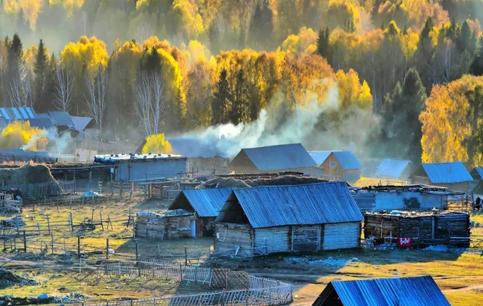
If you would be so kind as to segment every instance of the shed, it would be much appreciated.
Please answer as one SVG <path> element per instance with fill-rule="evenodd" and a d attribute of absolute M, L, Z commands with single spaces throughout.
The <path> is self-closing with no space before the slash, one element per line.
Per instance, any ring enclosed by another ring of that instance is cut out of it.
<path fill-rule="evenodd" d="M 270 172 L 293 171 L 297 171 L 312 174 L 311 171 L 316 171 L 316 165 L 308 153 L 302 145 L 298 143 L 296 144 L 288 144 L 251 148 L 244 148 L 233 158 L 229 165 L 229 170 L 239 174 L 264 173 Z"/>
<path fill-rule="evenodd" d="M 312 305 L 315 306 L 339 306 L 343 305 L 348 306 L 365 305 L 399 305 L 424 306 L 428 305 L 443 306 L 449 306 L 449 303 L 431 276 L 419 276 L 417 277 L 385 278 L 344 281 L 331 281 Z"/>
<path fill-rule="evenodd" d="M 135 236 L 142 238 L 158 239 L 162 240 L 169 239 L 191 238 L 196 237 L 194 224 L 194 213 L 180 209 L 176 210 L 171 210 L 161 214 L 156 212 L 142 211 L 137 213 L 135 225 Z"/>
<path fill-rule="evenodd" d="M 378 178 L 390 179 L 401 180 L 407 180 L 410 175 L 410 168 L 411 162 L 408 160 L 384 159 L 378 164 L 375 175 Z"/>
<path fill-rule="evenodd" d="M 114 180 L 120 182 L 148 182 L 161 181 L 169 179 L 182 177 L 186 174 L 187 166 L 187 159 L 179 155 L 155 154 L 110 154 L 106 155 L 95 155 L 94 162 L 113 165 L 114 171 Z"/>
<path fill-rule="evenodd" d="M 476 201 L 479 197 L 480 198 L 480 202 L 483 198 L 483 166 L 476 166 L 471 173 L 475 181 L 474 187 L 472 191 L 473 195 L 473 199 Z"/>
<path fill-rule="evenodd" d="M 355 182 L 360 178 L 361 172 L 361 164 L 353 152 L 349 151 L 310 151 L 309 153 L 318 167 L 322 169 L 324 177 L 333 180 L 342 180 L 350 182 Z"/>
<path fill-rule="evenodd" d="M 371 186 L 360 188 L 352 188 L 351 192 L 361 211 L 406 210 L 418 210 L 447 209 L 448 205 L 448 198 L 454 194 L 448 191 L 447 188 L 442 187 L 418 185 L 398 186 L 388 185 L 386 186 Z"/>
<path fill-rule="evenodd" d="M 181 191 L 171 204 L 168 209 L 169 210 L 183 209 L 190 212 L 194 213 L 196 225 L 194 225 L 196 230 L 195 236 L 198 237 L 210 235 L 214 232 L 214 222 L 225 202 L 232 190 L 231 188 L 212 188 L 210 189 L 199 189 L 185 190 Z"/>
<path fill-rule="evenodd" d="M 456 162 L 436 163 L 427 163 L 423 164 L 414 172 L 412 180 L 414 183 L 421 184 L 427 184 L 446 187 L 454 191 L 469 192 L 473 186 L 473 179 L 463 162 L 457 161 Z"/>
<path fill-rule="evenodd" d="M 406 239 L 410 239 L 412 245 L 417 246 L 437 245 L 442 244 L 468 247 L 470 242 L 470 222 L 468 213 L 462 212 L 452 212 L 448 211 L 440 212 L 407 212 L 395 211 L 391 213 L 366 213 L 364 219 L 364 238 L 374 238 L 376 243 L 383 243 L 389 240 Z"/>
<path fill-rule="evenodd" d="M 360 228 L 362 216 L 345 183 L 341 182 L 327 182 L 320 183 L 297 185 L 266 186 L 238 189 L 233 189 L 216 220 L 216 240 L 215 245 L 217 253 L 244 256 L 250 256 L 280 252 L 311 252 L 315 251 L 354 248 L 359 246 Z"/>

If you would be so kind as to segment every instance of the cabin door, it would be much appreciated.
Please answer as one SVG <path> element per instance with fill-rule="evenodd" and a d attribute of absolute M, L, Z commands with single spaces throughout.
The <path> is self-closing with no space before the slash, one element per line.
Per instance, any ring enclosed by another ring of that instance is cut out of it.
<path fill-rule="evenodd" d="M 196 220 L 191 220 L 190 226 L 191 228 L 191 236 L 194 238 L 196 238 Z"/>

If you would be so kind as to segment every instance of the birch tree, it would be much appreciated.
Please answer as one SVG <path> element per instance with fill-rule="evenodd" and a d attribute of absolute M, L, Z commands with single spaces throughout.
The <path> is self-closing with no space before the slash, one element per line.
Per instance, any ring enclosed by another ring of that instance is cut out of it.
<path fill-rule="evenodd" d="M 70 107 L 72 98 L 73 86 L 73 77 L 68 71 L 61 67 L 57 67 L 55 74 L 56 83 L 54 96 L 55 100 L 55 104 L 58 109 L 64 111 L 68 111 Z"/>
<path fill-rule="evenodd" d="M 143 126 L 145 136 L 159 133 L 161 126 L 161 118 L 166 109 L 166 103 L 164 95 L 164 85 L 161 81 L 160 73 L 155 72 L 140 72 L 135 92 L 136 104 L 136 110 L 139 118 Z"/>
<path fill-rule="evenodd" d="M 86 93 L 85 98 L 89 111 L 91 115 L 94 119 L 101 132 L 103 128 L 103 121 L 106 104 L 108 76 L 107 73 L 102 66 L 99 66 L 96 74 L 94 78 L 90 78 L 87 74 L 85 78 L 86 88 Z"/>

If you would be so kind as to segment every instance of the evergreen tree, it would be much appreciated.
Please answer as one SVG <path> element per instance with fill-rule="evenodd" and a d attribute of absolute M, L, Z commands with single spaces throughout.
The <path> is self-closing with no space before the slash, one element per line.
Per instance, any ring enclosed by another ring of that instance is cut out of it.
<path fill-rule="evenodd" d="M 212 103 L 212 123 L 214 124 L 227 123 L 227 115 L 229 107 L 231 103 L 231 95 L 227 78 L 227 72 L 224 68 L 220 74 L 219 80 L 217 84 L 216 89 Z"/>
<path fill-rule="evenodd" d="M 236 79 L 236 83 L 233 98 L 233 103 L 231 112 L 230 121 L 235 124 L 242 122 L 249 122 L 249 111 L 250 106 L 247 91 L 248 85 L 245 79 L 243 70 L 241 69 L 237 72 Z"/>
<path fill-rule="evenodd" d="M 329 30 L 327 27 L 323 30 L 319 30 L 319 32 L 317 42 L 317 50 L 318 54 L 327 59 L 327 60 L 330 64 L 330 51 L 329 38 L 330 32 L 329 34 Z"/>
<path fill-rule="evenodd" d="M 273 36 L 272 13 L 268 1 L 264 0 L 259 2 L 256 6 L 253 18 L 251 18 L 251 22 L 249 30 L 249 40 L 250 44 L 253 48 L 258 50 L 265 49 L 272 49 L 274 46 L 274 40 L 266 39 Z"/>
<path fill-rule="evenodd" d="M 473 61 L 470 68 L 470 73 L 474 75 L 483 75 L 483 35 L 479 40 L 479 45 L 475 53 Z"/>
<path fill-rule="evenodd" d="M 424 27 L 421 32 L 417 50 L 413 58 L 415 67 L 417 67 L 423 83 L 428 92 L 431 88 L 435 80 L 434 61 L 434 56 L 435 52 L 430 34 L 433 28 L 433 20 L 429 17 L 426 21 Z"/>
<path fill-rule="evenodd" d="M 423 108 L 426 97 L 426 91 L 422 82 L 416 69 L 410 68 L 406 74 L 402 85 L 397 83 L 391 95 L 386 96 L 385 105 L 383 115 L 383 130 L 384 140 L 387 146 L 387 150 L 389 154 L 396 158 L 410 159 L 415 162 L 420 161 L 421 153 L 421 146 L 420 142 L 421 136 L 421 125 L 419 121 L 419 115 Z"/>
<path fill-rule="evenodd" d="M 7 76 L 10 80 L 14 80 L 18 79 L 21 61 L 22 51 L 22 43 L 18 35 L 14 34 L 12 41 L 8 43 L 8 53 L 7 72 Z"/>
<path fill-rule="evenodd" d="M 46 90 L 46 78 L 48 74 L 48 57 L 42 40 L 40 40 L 37 51 L 36 58 L 34 65 L 34 72 L 35 76 L 34 81 L 34 93 L 33 97 L 34 105 L 38 111 L 44 112 L 48 110 L 46 104 L 50 101 L 47 101 L 48 97 L 48 93 Z"/>

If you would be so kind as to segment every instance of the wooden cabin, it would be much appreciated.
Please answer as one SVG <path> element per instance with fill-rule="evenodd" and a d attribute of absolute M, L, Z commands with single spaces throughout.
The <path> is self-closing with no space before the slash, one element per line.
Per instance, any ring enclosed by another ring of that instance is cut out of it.
<path fill-rule="evenodd" d="M 361 177 L 361 163 L 351 151 L 310 151 L 309 154 L 323 173 L 323 177 L 332 180 L 340 180 L 350 182 L 355 182 Z"/>
<path fill-rule="evenodd" d="M 443 245 L 452 245 L 464 247 L 468 247 L 470 242 L 470 221 L 468 213 L 460 212 L 403 212 L 402 211 L 390 213 L 366 213 L 364 219 L 364 235 L 365 239 L 374 238 L 376 243 L 383 243 L 389 241 L 398 243 L 398 239 L 410 239 L 412 246 Z"/>
<path fill-rule="evenodd" d="M 441 306 L 449 306 L 449 303 L 431 276 L 420 276 L 416 277 L 409 277 L 387 278 L 370 279 L 343 281 L 334 280 L 329 283 L 312 305 L 315 306 L 338 306 L 371 305 L 401 305 L 424 306 L 428 305 Z"/>
<path fill-rule="evenodd" d="M 473 179 L 466 167 L 462 162 L 449 162 L 445 163 L 425 163 L 416 169 L 412 176 L 412 183 L 419 184 L 432 185 L 446 187 L 450 190 L 470 193 L 474 185 Z"/>
<path fill-rule="evenodd" d="M 136 217 L 135 228 L 135 237 L 164 240 L 186 238 L 196 238 L 195 217 L 194 213 L 179 209 L 177 210 L 173 210 L 162 213 L 147 212 L 143 211 L 139 212 Z"/>
<path fill-rule="evenodd" d="M 185 190 L 181 191 L 168 208 L 168 211 L 171 210 L 183 209 L 194 214 L 194 231 L 195 229 L 194 237 L 211 236 L 214 232 L 214 222 L 230 193 L 232 189 L 230 188 L 212 188 L 208 189 L 199 189 Z"/>
<path fill-rule="evenodd" d="M 345 182 L 326 182 L 301 185 L 263 186 L 233 190 L 228 198 L 216 220 L 216 235 L 215 248 L 218 254 L 241 256 L 251 256 L 282 252 L 314 252 L 324 250 L 346 249 L 359 247 L 362 216 Z"/>
<path fill-rule="evenodd" d="M 316 166 L 309 154 L 301 144 L 297 143 L 298 144 L 288 144 L 251 148 L 244 148 L 233 158 L 229 165 L 229 170 L 236 174 L 250 174 L 293 171 L 315 176 L 323 174 Z"/>

